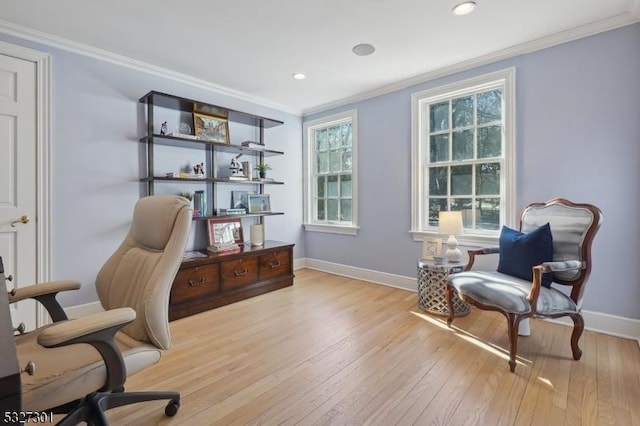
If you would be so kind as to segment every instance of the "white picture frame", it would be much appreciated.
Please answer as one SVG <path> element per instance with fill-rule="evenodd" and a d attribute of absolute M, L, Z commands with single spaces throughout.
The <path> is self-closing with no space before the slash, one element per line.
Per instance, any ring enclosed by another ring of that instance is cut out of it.
<path fill-rule="evenodd" d="M 438 238 L 425 238 L 422 243 L 422 251 L 421 258 L 427 260 L 435 260 L 436 257 L 442 257 L 442 240 Z"/>

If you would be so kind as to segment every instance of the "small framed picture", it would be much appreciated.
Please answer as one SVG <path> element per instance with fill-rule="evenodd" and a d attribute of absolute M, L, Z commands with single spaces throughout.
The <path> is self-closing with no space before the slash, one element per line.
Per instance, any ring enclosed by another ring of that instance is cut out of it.
<path fill-rule="evenodd" d="M 233 190 L 235 191 L 231 191 L 231 208 L 237 209 L 242 208 L 248 211 L 248 191 L 237 191 Z"/>
<path fill-rule="evenodd" d="M 194 121 L 195 135 L 197 139 L 226 144 L 230 144 L 229 134 L 228 119 L 221 117 L 211 116 L 194 112 L 193 115 Z"/>
<path fill-rule="evenodd" d="M 438 238 L 428 238 L 423 240 L 422 245 L 422 259 L 431 260 L 435 260 L 436 257 L 442 257 L 442 240 Z"/>
<path fill-rule="evenodd" d="M 248 213 L 267 213 L 271 212 L 270 200 L 270 196 L 267 194 L 247 194 L 248 204 Z"/>
<path fill-rule="evenodd" d="M 238 243 L 243 243 L 243 233 L 240 218 L 212 218 L 207 221 L 208 225 L 209 245 L 220 245 Z"/>

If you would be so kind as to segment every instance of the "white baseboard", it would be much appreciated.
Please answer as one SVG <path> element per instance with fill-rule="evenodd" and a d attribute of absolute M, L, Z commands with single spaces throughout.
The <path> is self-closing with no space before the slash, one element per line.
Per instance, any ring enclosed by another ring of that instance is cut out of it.
<path fill-rule="evenodd" d="M 345 265 L 313 259 L 299 259 L 298 268 L 303 267 L 339 275 L 412 291 L 417 291 L 417 278 L 397 275 Z M 585 329 L 604 334 L 636 340 L 640 347 L 640 320 L 628 318 L 602 313 L 582 310 L 585 323 Z M 572 321 L 567 317 L 549 321 L 567 325 L 573 325 Z"/>

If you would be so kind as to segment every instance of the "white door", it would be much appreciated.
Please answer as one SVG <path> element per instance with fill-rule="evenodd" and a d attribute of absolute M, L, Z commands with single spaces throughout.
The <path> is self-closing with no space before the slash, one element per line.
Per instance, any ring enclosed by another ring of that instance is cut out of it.
<path fill-rule="evenodd" d="M 6 276 L 13 275 L 13 282 L 6 283 L 9 291 L 15 284 L 19 287 L 35 283 L 37 279 L 36 230 L 37 165 L 36 136 L 36 66 L 34 62 L 0 54 L 0 255 L 3 259 Z M 17 302 L 11 305 L 11 312 L 14 326 L 22 322 L 31 330 L 36 326 L 36 305 L 33 300 Z"/>

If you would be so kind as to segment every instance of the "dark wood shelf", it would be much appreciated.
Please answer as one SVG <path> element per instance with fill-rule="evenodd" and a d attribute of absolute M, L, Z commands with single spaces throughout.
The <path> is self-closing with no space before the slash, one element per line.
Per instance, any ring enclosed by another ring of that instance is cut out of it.
<path fill-rule="evenodd" d="M 173 182 L 207 183 L 209 182 L 233 184 L 263 185 L 265 184 L 278 185 L 282 185 L 285 183 L 280 181 L 258 180 L 231 180 L 223 178 L 180 178 L 172 177 L 155 176 L 151 177 L 140 178 L 140 182 L 164 181 Z"/>
<path fill-rule="evenodd" d="M 241 153 L 245 155 L 252 155 L 257 156 L 261 154 L 265 156 L 272 156 L 283 155 L 284 152 L 275 150 L 265 149 L 259 149 L 251 148 L 239 145 L 228 144 L 203 140 L 156 134 L 145 136 L 139 139 L 140 142 L 146 143 L 150 142 L 157 143 L 162 145 L 175 146 L 187 148 L 200 148 L 204 146 L 212 146 L 216 151 L 221 152 Z"/>
<path fill-rule="evenodd" d="M 221 107 L 215 106 L 209 103 L 194 100 L 171 95 L 155 91 L 151 91 L 138 100 L 142 103 L 149 104 L 160 107 L 192 113 L 194 112 L 212 115 L 221 117 L 225 117 L 230 121 L 236 122 L 258 127 L 262 124 L 264 128 L 269 128 L 285 124 L 281 121 Z"/>

